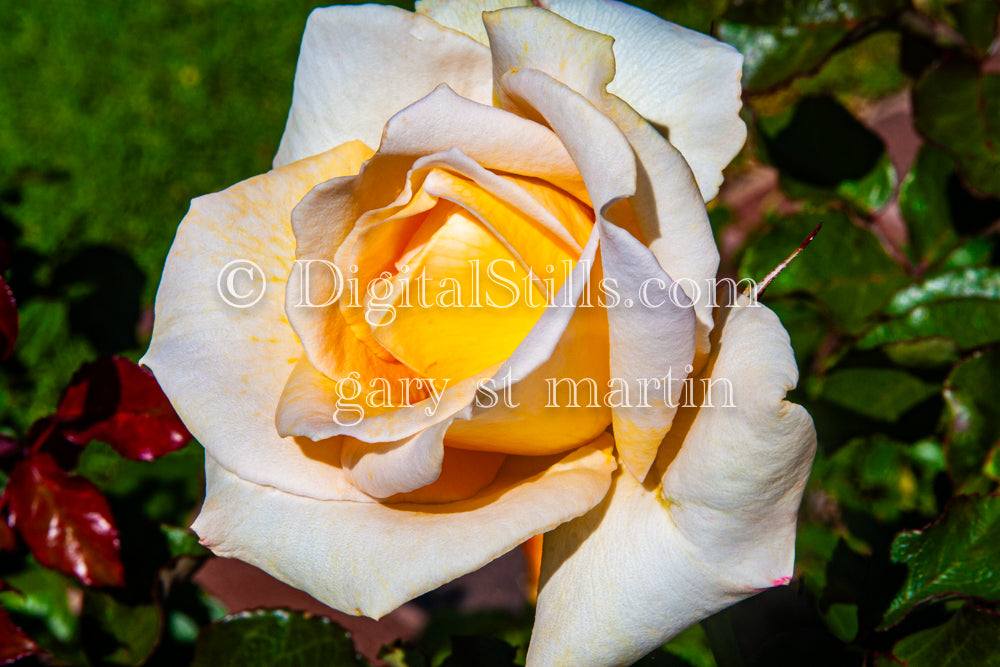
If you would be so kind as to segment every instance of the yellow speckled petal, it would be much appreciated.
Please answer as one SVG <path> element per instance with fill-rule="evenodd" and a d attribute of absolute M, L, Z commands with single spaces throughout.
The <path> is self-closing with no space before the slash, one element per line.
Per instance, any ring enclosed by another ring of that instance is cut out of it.
<path fill-rule="evenodd" d="M 295 243 L 290 224 L 291 209 L 318 182 L 355 173 L 371 151 L 359 143 L 351 143 L 323 154 L 294 163 L 193 201 L 171 248 L 156 299 L 154 328 L 150 348 L 141 362 L 150 367 L 187 427 L 222 467 L 254 483 L 281 488 L 289 492 L 319 498 L 367 498 L 345 479 L 343 470 L 320 461 L 294 438 L 278 436 L 275 426 L 275 409 L 287 378 L 302 356 L 301 346 L 284 315 L 284 285 L 294 257 Z M 256 304 L 241 309 L 228 304 L 219 292 L 228 288 L 222 269 L 235 260 L 246 272 L 234 276 L 247 282 L 234 282 L 240 295 L 264 285 L 264 294 Z"/>
<path fill-rule="evenodd" d="M 492 483 L 468 499 L 434 504 L 406 503 L 383 504 L 318 500 L 251 483 L 227 471 L 211 458 L 207 459 L 207 497 L 193 529 L 216 554 L 246 560 L 342 612 L 379 618 L 410 599 L 485 564 L 529 538 L 587 512 L 605 497 L 615 465 L 610 437 L 605 436 L 562 457 L 507 457 Z M 232 512 L 233 507 L 254 508 L 246 512 Z"/>

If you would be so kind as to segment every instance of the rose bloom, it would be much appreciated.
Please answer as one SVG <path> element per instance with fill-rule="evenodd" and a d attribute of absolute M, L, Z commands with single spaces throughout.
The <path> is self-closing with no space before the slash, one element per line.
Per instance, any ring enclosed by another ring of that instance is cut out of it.
<path fill-rule="evenodd" d="M 378 617 L 544 533 L 535 627 L 528 655 L 529 665 L 611 665 L 633 661 L 700 619 L 761 590 L 786 583 L 792 574 L 796 514 L 815 448 L 814 426 L 804 409 L 783 399 L 798 378 L 788 336 L 772 311 L 743 297 L 723 308 L 711 289 L 719 260 L 705 208 L 747 133 L 739 117 L 741 56 L 728 46 L 623 4 L 604 0 L 422 0 L 415 14 L 381 5 L 316 9 L 305 30 L 288 121 L 272 171 L 194 201 L 170 251 L 158 293 L 152 342 L 145 361 L 206 453 L 207 497 L 193 528 L 214 553 L 247 561 L 345 613 Z M 259 296 L 232 306 L 230 297 Z"/>

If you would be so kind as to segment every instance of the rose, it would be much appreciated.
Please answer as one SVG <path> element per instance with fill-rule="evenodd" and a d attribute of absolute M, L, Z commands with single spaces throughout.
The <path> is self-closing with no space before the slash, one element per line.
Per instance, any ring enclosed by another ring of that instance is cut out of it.
<path fill-rule="evenodd" d="M 764 588 L 785 583 L 791 574 L 795 517 L 816 441 L 809 415 L 783 398 L 798 378 L 787 335 L 772 312 L 743 298 L 731 307 L 717 308 L 710 288 L 719 262 L 704 207 L 746 134 L 738 115 L 740 56 L 727 46 L 619 3 L 596 0 L 535 2 L 420 1 L 417 14 L 377 6 L 317 9 L 306 27 L 288 124 L 271 172 L 194 201 L 170 251 L 157 297 L 153 340 L 145 360 L 206 452 L 207 498 L 194 528 L 213 552 L 246 560 L 345 612 L 378 617 L 413 597 L 480 566 L 533 536 L 545 533 L 541 582 L 529 664 L 616 664 L 633 660 L 710 613 Z M 572 381 L 584 386 L 583 407 L 572 408 Z M 419 300 L 419 274 L 431 293 Z M 659 378 L 664 391 L 641 392 Z M 592 381 L 600 400 L 586 398 Z"/>

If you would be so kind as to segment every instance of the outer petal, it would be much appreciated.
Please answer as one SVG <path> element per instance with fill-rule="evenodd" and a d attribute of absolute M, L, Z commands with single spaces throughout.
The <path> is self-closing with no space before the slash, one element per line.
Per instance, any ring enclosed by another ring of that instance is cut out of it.
<path fill-rule="evenodd" d="M 508 457 L 494 482 L 470 499 L 437 505 L 389 504 L 318 501 L 246 482 L 207 458 L 207 499 L 193 528 L 216 554 L 243 559 L 306 591 L 324 603 L 348 613 L 377 618 L 418 595 L 485 564 L 535 534 L 548 530 L 591 509 L 606 494 L 614 464 L 609 436 L 605 436 L 561 458 Z M 249 507 L 252 511 L 233 513 L 233 507 Z"/>
<path fill-rule="evenodd" d="M 712 345 L 716 353 L 703 374 L 712 380 L 697 383 L 694 404 L 702 406 L 689 428 L 667 435 L 657 467 L 663 470 L 661 497 L 672 506 L 671 516 L 699 555 L 712 554 L 726 575 L 755 589 L 787 581 L 793 562 L 796 517 L 817 444 L 813 422 L 804 408 L 784 400 L 785 393 L 797 384 L 798 372 L 785 330 L 773 312 L 759 304 L 748 306 L 744 297 L 740 307 L 721 310 L 723 333 Z"/>
<path fill-rule="evenodd" d="M 532 0 L 417 0 L 415 9 L 417 13 L 424 14 L 442 25 L 466 34 L 482 44 L 487 44 L 488 40 L 482 19 L 482 12 L 517 6 L 532 6 Z"/>
<path fill-rule="evenodd" d="M 466 98 L 490 104 L 490 56 L 483 46 L 418 14 L 391 7 L 367 5 L 356 7 L 330 7 L 315 10 L 308 19 L 296 71 L 292 103 L 285 131 L 274 162 L 277 167 L 329 149 L 347 141 L 359 140 L 371 146 L 376 146 L 385 123 L 396 112 L 426 95 L 445 82 Z"/>
<path fill-rule="evenodd" d="M 694 339 L 696 353 L 694 367 L 700 368 L 709 350 L 709 337 L 713 326 L 712 313 L 719 256 L 708 219 L 690 171 L 677 150 L 629 107 L 616 98 L 608 97 L 606 111 L 626 135 L 638 159 L 636 195 L 630 204 L 652 253 L 692 302 L 697 324 Z M 617 222 L 622 211 L 620 207 L 609 212 L 609 218 Z"/>
<path fill-rule="evenodd" d="M 543 0 L 539 4 L 585 28 L 615 37 L 614 50 L 617 73 L 608 90 L 623 99 L 649 121 L 669 132 L 669 141 L 681 151 L 693 171 L 705 201 L 714 198 L 722 181 L 722 170 L 740 150 L 746 138 L 746 126 L 739 117 L 740 108 L 742 55 L 730 46 L 705 35 L 662 20 L 647 12 L 623 3 L 606 0 Z"/>
<path fill-rule="evenodd" d="M 677 299 L 663 299 L 655 309 L 639 301 L 649 280 L 657 280 L 668 290 L 672 282 L 651 252 L 629 233 L 607 221 L 608 210 L 615 204 L 634 192 L 635 167 L 634 154 L 619 128 L 581 96 L 536 69 L 505 74 L 500 87 L 513 103 L 541 114 L 563 140 L 576 160 L 597 209 L 604 277 L 613 283 L 624 299 L 618 306 L 607 308 L 611 342 L 610 377 L 627 384 L 633 396 L 646 378 L 684 378 L 689 371 L 695 350 L 695 312 Z M 675 411 L 664 397 L 645 404 L 632 400 L 614 409 L 617 443 L 625 463 L 638 479 L 644 478 L 664 434 L 669 428 Z"/>
<path fill-rule="evenodd" d="M 277 435 L 274 421 L 277 402 L 288 376 L 302 355 L 301 346 L 284 315 L 284 286 L 294 254 L 295 243 L 289 220 L 292 208 L 316 182 L 356 172 L 368 151 L 358 144 L 349 145 L 242 182 L 222 192 L 194 199 L 169 252 L 156 300 L 154 329 L 150 348 L 141 362 L 150 367 L 187 427 L 221 466 L 250 481 L 317 498 L 366 498 L 346 478 L 342 470 L 324 461 L 340 459 L 337 443 L 310 443 Z M 255 262 L 268 282 L 262 299 L 250 308 L 236 308 L 223 301 L 219 289 L 220 270 L 233 260 Z"/>
<path fill-rule="evenodd" d="M 642 294 L 643 288 L 652 284 L 660 288 L 660 298 L 643 303 L 634 296 L 625 298 L 634 300 L 617 305 L 608 316 L 612 354 L 612 377 L 625 384 L 627 391 L 622 404 L 613 411 L 614 432 L 623 461 L 637 479 L 643 480 L 655 458 L 661 441 L 671 426 L 683 385 L 682 381 L 691 370 L 690 362 L 694 359 L 696 321 L 690 309 L 691 304 L 660 267 L 651 253 L 623 229 L 608 224 L 603 230 L 602 255 L 606 264 L 617 267 L 616 277 L 621 284 Z M 660 389 L 648 391 L 651 384 Z"/>
<path fill-rule="evenodd" d="M 761 306 L 728 311 L 704 377 L 731 381 L 732 395 L 722 381 L 711 385 L 712 408 L 702 399 L 699 408 L 681 408 L 654 470 L 667 466 L 661 489 L 653 483 L 640 484 L 630 475 L 618 474 L 609 497 L 589 514 L 546 534 L 535 630 L 527 659 L 530 666 L 629 664 L 696 621 L 764 588 L 785 583 L 792 572 L 796 513 L 815 449 L 815 431 L 805 410 L 782 399 L 798 378 L 787 335 L 773 313 Z M 735 407 L 723 407 L 730 396 Z"/>
<path fill-rule="evenodd" d="M 634 155 L 630 156 L 619 148 L 613 154 L 603 153 L 583 144 L 575 159 L 594 159 L 594 154 L 606 161 L 613 155 L 616 163 L 606 165 L 600 175 L 623 185 L 628 178 L 631 197 L 628 206 L 618 206 L 607 211 L 608 220 L 624 226 L 634 218 L 638 228 L 635 232 L 649 247 L 665 271 L 695 303 L 694 310 L 698 319 L 695 366 L 699 368 L 708 352 L 708 337 L 712 327 L 711 304 L 719 258 L 704 205 L 690 170 L 682 155 L 638 114 L 619 98 L 604 91 L 616 72 L 611 41 L 607 36 L 583 29 L 549 12 L 534 8 L 516 8 L 486 14 L 484 18 L 493 48 L 495 93 L 502 103 L 517 107 L 505 91 L 507 78 L 524 69 L 538 69 L 583 96 L 614 123 L 625 137 Z M 539 110 L 519 110 L 530 117 Z"/>

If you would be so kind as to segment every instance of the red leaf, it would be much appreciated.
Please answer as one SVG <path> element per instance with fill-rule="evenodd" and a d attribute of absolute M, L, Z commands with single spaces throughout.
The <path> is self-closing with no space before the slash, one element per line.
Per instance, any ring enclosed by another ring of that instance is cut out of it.
<path fill-rule="evenodd" d="M 16 550 L 17 544 L 16 537 L 8 522 L 7 517 L 2 513 L 0 513 L 0 552 Z"/>
<path fill-rule="evenodd" d="M 5 491 L 9 504 L 10 523 L 16 528 L 38 561 L 44 565 L 75 576 L 86 585 L 99 586 L 103 585 L 122 586 L 123 570 L 119 555 L 119 535 L 106 500 L 97 488 L 88 479 L 64 472 L 49 454 L 37 452 L 19 462 L 12 472 Z"/>
<path fill-rule="evenodd" d="M 40 649 L 20 628 L 16 626 L 5 611 L 0 608 L 0 665 L 7 665 L 27 656 L 41 653 Z"/>
<path fill-rule="evenodd" d="M 124 456 L 136 460 L 150 461 L 182 447 L 190 441 L 191 437 L 150 372 L 127 359 L 113 357 L 100 359 L 81 368 L 74 377 L 61 400 L 55 417 L 60 421 L 62 435 L 81 446 L 96 439 L 107 443 Z"/>
<path fill-rule="evenodd" d="M 0 360 L 7 360 L 14 348 L 18 334 L 19 324 L 17 306 L 13 294 L 5 280 L 0 275 Z"/>

